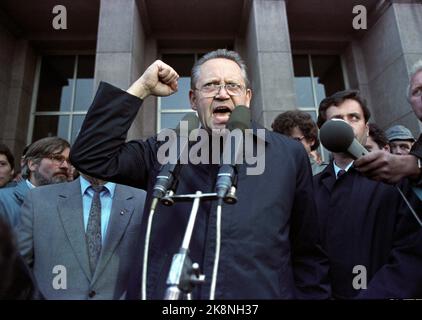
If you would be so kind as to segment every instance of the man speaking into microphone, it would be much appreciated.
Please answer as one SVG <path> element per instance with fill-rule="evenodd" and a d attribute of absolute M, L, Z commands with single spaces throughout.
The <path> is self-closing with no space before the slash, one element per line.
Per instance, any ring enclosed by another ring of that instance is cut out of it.
<path fill-rule="evenodd" d="M 322 244 L 327 253 L 330 264 L 330 279 L 333 297 L 339 299 L 350 299 L 360 294 L 358 298 L 413 298 L 420 295 L 421 284 L 417 282 L 420 267 L 420 253 L 408 250 L 413 245 L 410 233 L 418 228 L 417 222 L 411 214 L 399 192 L 394 186 L 371 180 L 353 168 L 354 159 L 362 155 L 368 132 L 368 124 L 370 113 L 365 100 L 358 91 L 348 90 L 335 93 L 320 102 L 317 125 L 321 128 L 328 120 L 337 119 L 347 122 L 353 130 L 354 138 L 345 136 L 347 130 L 338 130 L 324 131 L 327 127 L 321 129 L 321 142 L 328 141 L 325 146 L 333 151 L 333 159 L 324 171 L 314 177 L 315 198 L 321 230 Z M 410 192 L 406 185 L 399 185 L 410 200 L 416 211 L 421 210 L 414 196 L 409 196 Z M 343 125 L 338 126 L 334 124 L 331 128 L 345 129 Z M 404 274 L 408 275 L 407 281 L 399 276 Z M 345 150 L 339 150 L 343 144 Z M 342 141 L 349 141 L 345 146 Z"/>
<path fill-rule="evenodd" d="M 260 174 L 248 176 L 246 163 L 237 165 L 237 203 L 223 204 L 221 219 L 221 245 L 215 289 L 215 299 L 323 299 L 329 297 L 326 258 L 318 244 L 319 235 L 312 188 L 311 171 L 306 152 L 300 144 L 278 134 L 265 130 L 264 153 L 258 156 L 264 157 L 265 170 Z M 101 84 L 71 152 L 71 161 L 81 171 L 104 179 L 151 190 L 160 166 L 157 160 L 158 141 L 155 136 L 145 141 L 140 140 L 125 142 L 127 132 L 143 101 L 149 96 L 168 96 L 177 91 L 178 74 L 168 65 L 157 59 L 126 92 L 105 83 Z M 213 130 L 224 129 L 237 105 L 250 106 L 252 94 L 244 62 L 236 52 L 220 49 L 205 55 L 195 63 L 192 70 L 189 96 L 192 109 L 197 112 L 202 128 L 211 136 Z M 182 241 L 192 204 L 185 202 L 177 202 L 169 208 L 158 203 L 152 224 L 147 269 L 147 299 L 163 299 L 166 289 L 166 281 L 173 254 L 177 252 Z M 193 287 L 192 299 L 209 299 L 216 256 L 216 214 L 217 200 L 200 202 L 189 248 L 189 255 L 192 261 L 198 263 L 200 271 L 205 275 L 205 283 Z M 210 193 L 215 192 L 217 175 L 222 176 L 219 165 L 212 163 L 187 164 L 179 171 L 177 194 Z M 129 298 L 138 298 L 140 286 L 138 282 L 137 290 L 128 292 Z M 143 223 L 145 231 L 148 214 L 146 210 Z M 253 142 L 256 146 L 260 137 L 255 134 Z M 152 202 L 150 191 L 145 208 Z M 258 127 L 253 123 L 251 129 L 256 131 Z"/>

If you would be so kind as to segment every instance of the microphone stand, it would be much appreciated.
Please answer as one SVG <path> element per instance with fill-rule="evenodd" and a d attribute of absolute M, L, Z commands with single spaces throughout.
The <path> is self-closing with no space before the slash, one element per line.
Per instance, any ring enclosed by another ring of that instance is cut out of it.
<path fill-rule="evenodd" d="M 171 206 L 176 202 L 189 201 L 193 201 L 192 207 L 182 243 L 178 253 L 174 254 L 172 262 L 167 279 L 167 287 L 164 298 L 166 300 L 179 300 L 183 293 L 189 301 L 192 297 L 192 291 L 195 285 L 205 283 L 205 275 L 200 273 L 200 268 L 198 263 L 193 263 L 188 255 L 189 253 L 189 247 L 199 206 L 201 200 L 218 200 L 217 215 L 217 225 L 216 254 L 213 271 L 213 277 L 211 285 L 211 296 L 213 300 L 214 295 L 219 257 L 220 234 L 221 222 L 221 218 L 222 200 L 229 204 L 235 204 L 237 201 L 236 193 L 237 185 L 237 173 L 236 171 L 231 185 L 224 198 L 218 197 L 217 193 L 203 193 L 197 190 L 195 194 L 175 195 L 175 190 L 177 189 L 178 179 L 174 180 L 164 196 L 161 200 L 161 203 L 167 206 Z"/>
<path fill-rule="evenodd" d="M 217 195 L 216 193 L 203 193 L 199 191 L 193 194 L 170 196 L 173 201 L 191 201 L 193 198 L 193 203 L 189 219 L 184 236 L 183 241 L 178 253 L 174 254 L 167 280 L 168 289 L 167 287 L 164 299 L 167 300 L 179 300 L 182 293 L 191 298 L 191 293 L 195 285 L 204 283 L 205 279 L 205 275 L 200 274 L 199 266 L 198 263 L 192 263 L 192 262 L 188 255 L 190 242 L 192 235 L 195 222 L 201 199 L 208 200 L 216 199 Z"/>

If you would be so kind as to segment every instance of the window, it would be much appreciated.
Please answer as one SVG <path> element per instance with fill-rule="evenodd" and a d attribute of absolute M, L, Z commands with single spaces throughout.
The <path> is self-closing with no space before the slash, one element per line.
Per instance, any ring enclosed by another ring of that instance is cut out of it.
<path fill-rule="evenodd" d="M 158 131 L 164 128 L 176 128 L 179 122 L 187 112 L 196 112 L 191 109 L 189 98 L 190 82 L 190 75 L 192 67 L 196 60 L 200 58 L 203 54 L 162 54 L 162 61 L 171 66 L 176 70 L 180 77 L 178 83 L 178 91 L 174 94 L 167 97 L 159 97 L 158 104 L 157 129 Z"/>
<path fill-rule="evenodd" d="M 315 122 L 317 118 L 319 103 L 326 97 L 334 93 L 345 89 L 345 82 L 342 69 L 340 56 L 334 55 L 293 55 L 294 77 L 295 91 L 298 105 L 298 109 L 306 112 L 310 114 Z M 327 151 L 323 150 L 322 156 L 324 160 L 328 159 Z"/>
<path fill-rule="evenodd" d="M 31 116 L 31 122 L 32 128 L 28 141 L 31 142 L 49 136 L 59 136 L 73 143 L 79 131 L 88 109 L 92 101 L 93 92 L 94 74 L 95 56 L 91 55 L 53 56 L 42 56 L 39 78 L 38 92 L 34 110 Z"/>
<path fill-rule="evenodd" d="M 310 113 L 314 120 L 316 120 L 319 103 L 326 97 L 338 91 L 345 89 L 343 74 L 341 66 L 341 61 L 339 56 L 331 55 L 294 55 L 293 57 L 295 90 L 299 109 Z"/>

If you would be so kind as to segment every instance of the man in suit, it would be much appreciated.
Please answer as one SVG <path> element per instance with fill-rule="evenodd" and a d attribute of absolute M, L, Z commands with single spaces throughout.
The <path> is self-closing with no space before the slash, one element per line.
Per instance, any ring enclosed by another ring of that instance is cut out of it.
<path fill-rule="evenodd" d="M 67 141 L 58 137 L 46 137 L 35 142 L 29 147 L 24 160 L 24 165 L 22 175 L 24 179 L 20 181 L 17 185 L 13 187 L 0 189 L 0 216 L 14 228 L 19 220 L 20 208 L 27 193 L 31 189 L 39 186 L 63 182 L 67 181 L 69 173 L 69 154 L 70 146 Z"/>
<path fill-rule="evenodd" d="M 279 134 L 264 130 L 265 138 L 257 136 L 257 126 L 253 125 L 255 151 L 259 142 L 263 145 L 264 152 L 259 155 L 265 163 L 263 174 L 248 175 L 245 163 L 238 165 L 238 203 L 231 205 L 223 204 L 221 224 L 221 246 L 217 278 L 214 273 L 216 240 L 218 232 L 216 207 L 217 201 L 201 201 L 190 244 L 190 258 L 199 265 L 206 278 L 203 285 L 195 287 L 192 293 L 193 299 L 254 299 L 292 299 L 296 298 L 319 299 L 329 297 L 329 289 L 326 282 L 325 257 L 318 244 L 318 234 L 309 160 L 304 148 L 298 143 Z M 127 132 L 138 111 L 143 99 L 150 95 L 163 96 L 176 92 L 178 76 L 174 69 L 157 59 L 126 92 L 105 83 L 101 84 L 94 101 L 87 115 L 71 153 L 72 164 L 82 172 L 105 179 L 151 190 L 160 166 L 157 154 L 160 144 L 155 136 L 145 141 L 138 140 L 125 143 Z M 204 55 L 194 66 L 192 72 L 190 96 L 191 106 L 197 113 L 206 135 L 225 126 L 236 106 L 249 106 L 252 95 L 244 62 L 236 52 L 220 49 Z M 166 282 L 173 256 L 181 245 L 192 203 L 180 202 L 169 208 L 159 204 L 152 226 L 148 264 L 146 298 L 162 299 L 166 291 Z M 177 193 L 213 192 L 219 168 L 218 164 L 202 162 L 198 164 L 186 164 L 179 176 Z M 134 292 L 136 298 L 140 291 L 139 287 Z M 151 203 L 150 198 L 145 207 L 149 209 Z M 149 217 L 145 214 L 143 228 Z"/>
<path fill-rule="evenodd" d="M 359 294 L 361 298 L 411 298 L 420 295 L 420 272 L 415 272 L 416 266 L 420 266 L 420 254 L 413 249 L 413 243 L 418 236 L 414 232 L 420 228 L 416 220 L 411 214 L 397 189 L 393 186 L 371 180 L 353 168 L 353 158 L 349 153 L 333 153 L 333 159 L 325 170 L 314 177 L 314 192 L 322 235 L 322 243 L 330 262 L 330 277 L 333 297 L 340 299 L 352 298 Z M 368 123 L 370 113 L 365 100 L 358 91 L 348 90 L 335 93 L 321 101 L 319 108 L 318 124 L 320 128 L 326 121 L 333 119 L 342 119 L 352 127 L 357 141 L 364 145 L 368 134 Z M 400 185 L 413 205 L 418 204 L 407 185 Z M 395 282 L 395 287 L 392 280 L 402 273 L 409 273 L 410 281 Z M 364 284 L 356 280 L 363 274 Z M 422 210 L 420 205 L 414 207 L 416 211 Z M 410 254 L 402 254 L 408 250 Z"/>
<path fill-rule="evenodd" d="M 140 261 L 133 258 L 139 249 L 140 227 L 145 198 L 145 192 L 139 189 L 98 180 L 88 176 L 82 176 L 72 182 L 37 188 L 30 191 L 22 207 L 21 220 L 17 228 L 18 241 L 20 253 L 32 270 L 40 291 L 46 299 L 121 299 L 125 298 L 131 268 L 141 268 Z"/>

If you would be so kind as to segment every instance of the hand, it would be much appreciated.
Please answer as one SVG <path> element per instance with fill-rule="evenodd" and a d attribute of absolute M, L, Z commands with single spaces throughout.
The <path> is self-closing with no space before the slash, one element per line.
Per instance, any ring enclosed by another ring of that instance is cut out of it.
<path fill-rule="evenodd" d="M 411 155 L 396 155 L 383 151 L 374 151 L 358 159 L 354 163 L 354 167 L 359 171 L 371 179 L 392 184 L 399 182 L 403 177 L 415 178 L 421 173 L 417 165 L 417 160 L 415 156 Z"/>
<path fill-rule="evenodd" d="M 157 96 L 167 96 L 172 94 L 177 91 L 178 87 L 177 81 L 179 76 L 174 69 L 160 60 L 156 60 L 153 64 L 148 67 L 140 78 L 134 83 L 131 86 L 127 91 L 127 92 L 140 98 L 144 99 L 151 94 Z"/>

